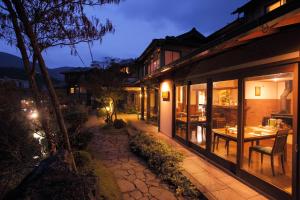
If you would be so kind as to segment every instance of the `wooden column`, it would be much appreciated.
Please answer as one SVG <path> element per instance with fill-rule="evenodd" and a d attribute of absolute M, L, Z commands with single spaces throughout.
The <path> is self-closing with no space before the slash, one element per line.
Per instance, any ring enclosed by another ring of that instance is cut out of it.
<path fill-rule="evenodd" d="M 144 120 L 144 108 L 145 110 L 144 106 L 144 102 L 145 98 L 144 93 L 145 89 L 144 91 L 144 86 L 141 86 L 141 120 Z"/>
<path fill-rule="evenodd" d="M 206 131 L 206 151 L 211 151 L 212 133 L 211 129 L 212 127 L 212 100 L 213 84 L 211 79 L 208 79 L 207 84 L 207 100 L 206 117 L 207 122 Z"/>
<path fill-rule="evenodd" d="M 243 160 L 243 156 L 244 138 L 244 111 L 243 113 L 244 105 L 244 82 L 243 78 L 239 78 L 241 79 L 238 79 L 238 107 L 237 126 L 237 132 L 238 130 L 237 139 L 237 171 L 242 168 Z"/>
<path fill-rule="evenodd" d="M 151 87 L 147 86 L 146 93 L 147 97 L 146 95 L 147 106 L 146 104 L 147 108 L 146 113 L 147 117 L 147 121 L 151 120 L 150 119 L 150 88 Z"/>

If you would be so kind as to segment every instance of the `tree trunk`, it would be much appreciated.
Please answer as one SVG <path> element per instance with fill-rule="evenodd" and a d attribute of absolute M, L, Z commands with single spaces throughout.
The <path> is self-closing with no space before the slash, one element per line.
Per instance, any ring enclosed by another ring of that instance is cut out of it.
<path fill-rule="evenodd" d="M 62 132 L 64 139 L 64 145 L 65 147 L 70 153 L 72 161 L 73 168 L 77 173 L 77 169 L 76 166 L 72 152 L 68 133 L 65 125 L 63 116 L 60 109 L 60 105 L 50 78 L 40 49 L 37 41 L 36 36 L 30 23 L 27 14 L 23 5 L 21 1 L 17 0 L 12 0 L 20 20 L 22 21 L 27 36 L 29 37 L 31 45 L 33 49 L 34 53 L 37 57 L 38 62 L 43 76 L 47 86 L 53 107 L 55 111 L 57 121 L 61 132 Z"/>
<path fill-rule="evenodd" d="M 29 59 L 24 42 L 20 28 L 18 22 L 17 16 L 11 4 L 8 0 L 3 0 L 11 16 L 11 18 L 15 32 L 17 40 L 17 45 L 21 53 L 25 70 L 29 80 L 29 84 L 38 110 L 42 111 L 43 107 L 41 104 L 40 100 L 41 100 L 37 84 L 35 78 L 34 73 L 31 72 L 30 67 L 30 63 Z M 51 154 L 55 152 L 55 148 L 54 150 L 55 144 L 53 138 L 50 133 L 49 126 L 49 125 L 45 117 L 44 113 L 41 113 L 41 124 L 43 129 L 45 133 L 48 144 L 48 149 L 50 153 Z"/>

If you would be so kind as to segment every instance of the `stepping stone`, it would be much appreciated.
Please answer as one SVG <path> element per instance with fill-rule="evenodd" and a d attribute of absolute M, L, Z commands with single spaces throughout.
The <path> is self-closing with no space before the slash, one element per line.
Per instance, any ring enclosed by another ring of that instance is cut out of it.
<path fill-rule="evenodd" d="M 166 190 L 156 187 L 150 187 L 149 191 L 151 194 L 152 195 L 156 198 L 160 200 L 177 200 L 172 193 Z"/>
<path fill-rule="evenodd" d="M 117 180 L 117 183 L 119 187 L 121 192 L 123 193 L 127 192 L 131 192 L 131 191 L 135 190 L 135 186 L 130 182 L 124 179 L 119 179 L 121 180 Z"/>
<path fill-rule="evenodd" d="M 148 188 L 146 184 L 142 181 L 138 179 L 137 178 L 134 182 L 135 186 L 143 193 L 148 193 Z"/>
<path fill-rule="evenodd" d="M 133 197 L 135 199 L 139 199 L 143 197 L 142 193 L 140 191 L 136 190 L 132 192 L 130 192 L 131 197 Z"/>

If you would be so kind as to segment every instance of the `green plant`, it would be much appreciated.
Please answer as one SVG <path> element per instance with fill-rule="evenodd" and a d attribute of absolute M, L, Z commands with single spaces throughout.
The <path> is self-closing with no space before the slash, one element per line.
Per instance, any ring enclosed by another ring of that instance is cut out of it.
<path fill-rule="evenodd" d="M 89 143 L 92 139 L 94 135 L 93 132 L 87 131 L 82 131 L 80 132 L 71 138 L 71 141 L 72 147 L 77 149 L 82 150 L 86 149 Z"/>
<path fill-rule="evenodd" d="M 114 128 L 119 129 L 126 127 L 127 123 L 126 125 L 126 121 L 125 123 L 122 119 L 115 119 L 113 123 Z"/>
<path fill-rule="evenodd" d="M 132 136 L 131 136 L 129 141 L 130 145 L 131 151 L 142 157 L 146 161 L 149 168 L 155 172 L 160 178 L 171 186 L 175 191 L 178 196 L 182 195 L 185 199 L 206 199 L 204 195 L 190 182 L 190 180 L 183 175 L 182 170 L 180 164 L 183 160 L 183 155 L 173 149 L 168 145 L 156 139 L 152 136 L 140 132 Z"/>
<path fill-rule="evenodd" d="M 88 167 L 91 163 L 92 159 L 90 153 L 86 151 L 76 151 L 75 153 L 74 151 L 74 156 L 75 162 L 77 166 L 77 167 L 82 168 Z"/>

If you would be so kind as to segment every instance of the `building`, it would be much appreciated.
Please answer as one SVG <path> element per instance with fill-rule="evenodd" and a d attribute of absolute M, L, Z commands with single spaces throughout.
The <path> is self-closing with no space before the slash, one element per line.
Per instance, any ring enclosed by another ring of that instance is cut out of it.
<path fill-rule="evenodd" d="M 153 40 L 139 59 L 139 73 L 141 89 L 141 106 L 142 120 L 155 121 L 160 132 L 172 138 L 193 149 L 216 165 L 239 178 L 260 192 L 271 198 L 280 199 L 300 199 L 300 155 L 298 147 L 300 138 L 298 134 L 299 126 L 298 118 L 299 108 L 299 96 L 300 30 L 300 0 L 252 0 L 243 6 L 237 9 L 232 13 L 238 15 L 237 19 L 220 30 L 205 38 L 194 29 L 182 37 L 193 35 L 196 41 L 190 43 L 178 42 L 176 37 L 167 37 L 162 40 Z"/>
<path fill-rule="evenodd" d="M 147 121 L 157 123 L 159 119 L 158 117 L 159 113 L 159 81 L 155 78 L 155 74 L 164 67 L 174 62 L 187 55 L 201 46 L 201 45 L 206 38 L 194 28 L 191 31 L 175 37 L 173 36 L 168 36 L 163 39 L 155 39 L 150 43 L 146 49 L 138 59 L 137 61 L 139 64 L 138 73 L 140 80 L 140 84 L 144 86 L 141 89 L 141 101 L 144 102 L 141 106 L 141 119 L 147 119 Z"/>
<path fill-rule="evenodd" d="M 81 104 L 92 106 L 99 106 L 95 99 L 91 90 L 90 84 L 96 84 L 95 76 L 100 77 L 101 73 L 107 69 L 93 67 L 91 68 L 75 68 L 75 69 L 63 72 L 65 78 L 65 82 L 66 86 L 64 88 L 68 98 L 66 99 L 71 99 L 71 101 Z M 137 81 L 137 76 L 134 69 L 135 69 L 134 62 L 130 60 L 122 64 L 114 63 L 111 64 L 110 68 L 120 73 L 113 73 L 120 75 L 119 79 L 122 79 L 121 87 L 124 88 L 125 94 L 124 99 L 120 101 L 118 105 L 120 110 L 125 112 L 134 113 L 140 112 L 140 87 L 135 85 Z M 106 82 L 108 83 L 111 81 L 109 77 Z M 105 85 L 102 86 L 105 87 Z"/>

